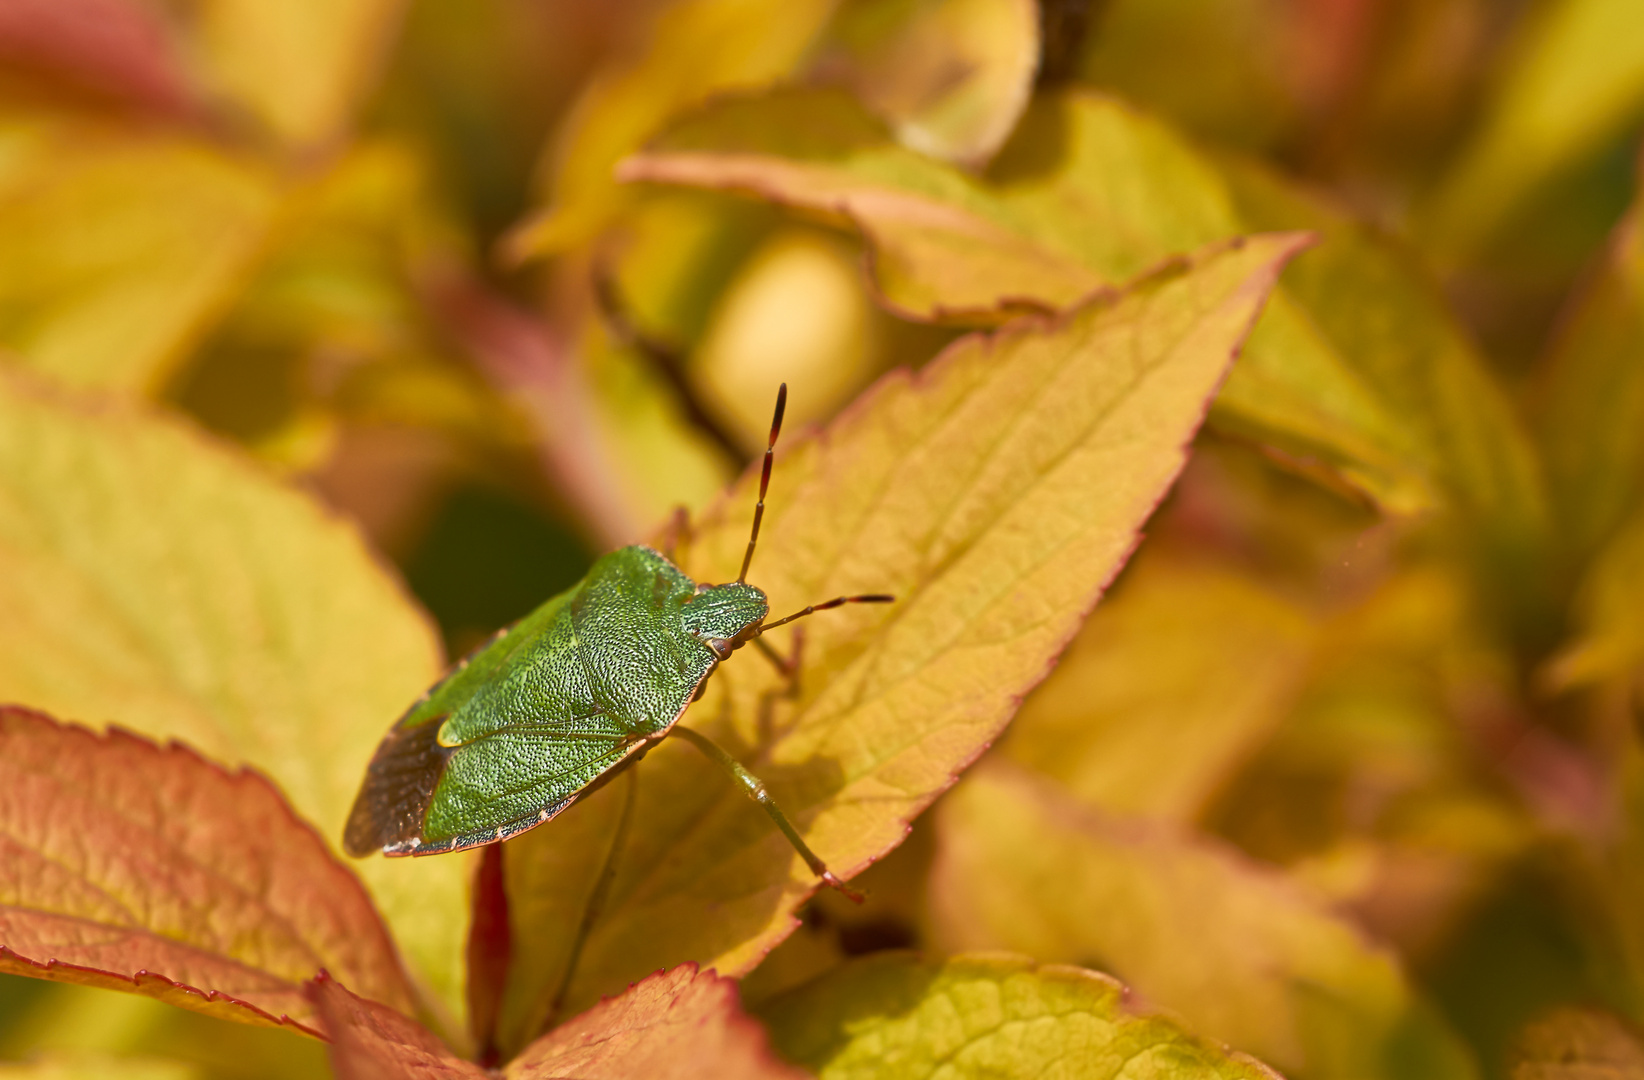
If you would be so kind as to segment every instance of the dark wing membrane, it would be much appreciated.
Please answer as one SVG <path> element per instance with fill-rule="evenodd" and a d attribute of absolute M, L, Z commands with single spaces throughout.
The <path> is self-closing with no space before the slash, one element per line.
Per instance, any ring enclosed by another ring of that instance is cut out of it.
<path fill-rule="evenodd" d="M 357 857 L 410 843 L 421 835 L 424 818 L 452 751 L 438 745 L 437 734 L 441 724 L 436 721 L 392 729 L 376 752 L 350 814 L 344 833 L 344 850 Z"/>
<path fill-rule="evenodd" d="M 642 753 L 647 744 L 602 716 L 584 718 L 575 729 L 559 723 L 519 725 L 495 731 L 466 745 L 453 748 L 425 815 L 419 836 L 384 848 L 386 854 L 428 854 L 461 849 L 504 839 L 551 819 L 636 754 Z"/>

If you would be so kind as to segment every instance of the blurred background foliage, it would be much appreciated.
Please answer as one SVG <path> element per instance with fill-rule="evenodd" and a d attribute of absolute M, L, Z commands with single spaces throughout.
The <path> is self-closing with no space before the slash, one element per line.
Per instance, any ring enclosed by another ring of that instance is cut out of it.
<path fill-rule="evenodd" d="M 1326 239 L 1288 272 L 1181 480 L 1110 596 L 999 745 L 864 881 L 873 898 L 858 910 L 828 892 L 743 988 L 751 1005 L 866 951 L 1006 948 L 1110 971 L 1199 1028 L 1298 1076 L 1552 1076 L 1572 1045 L 1636 1071 L 1644 992 L 1644 765 L 1637 728 L 1644 622 L 1644 270 L 1635 169 L 1644 121 L 1644 6 L 1630 0 L 473 0 L 5 0 L 0 5 L 0 358 L 78 390 L 145 397 L 216 432 L 357 521 L 436 618 L 454 655 L 575 580 L 596 552 L 655 533 L 675 505 L 703 503 L 757 451 L 776 382 L 792 385 L 792 424 L 823 423 L 887 368 L 924 363 L 960 330 L 1071 300 L 1221 235 L 1309 227 Z M 0 983 L 0 1056 L 155 1055 L 155 1076 L 309 1076 L 325 1070 L 318 1045 L 95 991 L 8 978 Z M 1024 245 L 1016 279 L 965 262 L 965 243 L 899 217 L 918 199 L 947 202 Z"/>

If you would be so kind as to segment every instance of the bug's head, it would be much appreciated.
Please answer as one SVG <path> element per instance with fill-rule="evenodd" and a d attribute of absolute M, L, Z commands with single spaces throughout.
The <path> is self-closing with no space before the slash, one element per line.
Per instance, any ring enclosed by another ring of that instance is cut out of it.
<path fill-rule="evenodd" d="M 704 588 L 681 609 L 681 628 L 701 640 L 722 660 L 757 634 L 769 610 L 765 592 L 741 581 Z"/>

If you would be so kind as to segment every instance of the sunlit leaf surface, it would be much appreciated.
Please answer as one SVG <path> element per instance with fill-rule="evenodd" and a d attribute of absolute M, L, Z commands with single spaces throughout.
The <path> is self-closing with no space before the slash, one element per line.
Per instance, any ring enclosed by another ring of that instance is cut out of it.
<path fill-rule="evenodd" d="M 335 845 L 369 757 L 387 726 L 439 673 L 439 647 L 426 621 L 348 527 L 305 496 L 266 477 L 249 461 L 179 424 L 134 407 L 77 403 L 12 377 L 0 380 L 0 610 L 0 697 L 92 726 L 113 723 L 156 738 L 177 738 L 224 765 L 251 764 L 274 780 L 296 811 Z M 447 1002 L 459 1000 L 467 859 L 364 861 L 357 865 L 418 977 Z"/>
<path fill-rule="evenodd" d="M 1417 1007 L 1396 960 L 1277 872 L 1252 863 L 1219 843 L 1160 826 L 1089 813 L 1029 774 L 995 765 L 976 768 L 939 807 L 940 848 L 929 895 L 939 940 L 949 949 L 1008 948 L 1050 961 L 1097 956 L 1112 972 L 1201 1032 L 1307 1076 L 1464 1077 L 1471 1074 L 1460 1046 Z"/>
<path fill-rule="evenodd" d="M 776 700 L 776 675 L 758 660 L 738 657 L 683 721 L 720 739 L 762 776 L 818 853 L 848 876 L 897 844 L 916 815 L 996 736 L 1025 691 L 1040 680 L 1132 545 L 1138 530 L 1180 467 L 1186 442 L 1280 268 L 1306 238 L 1279 234 L 1212 249 L 1118 297 L 1102 297 L 1058 320 L 1027 322 L 960 342 L 917 375 L 891 375 L 818 437 L 781 447 L 751 580 L 766 589 L 777 612 L 845 593 L 890 591 L 896 604 L 854 607 L 809 620 L 797 698 Z M 792 911 L 816 883 L 766 818 L 693 749 L 670 739 L 637 766 L 638 809 L 610 891 L 571 984 L 568 1007 L 578 1008 L 648 971 L 691 958 L 729 974 L 745 972 L 794 927 Z M 503 1009 L 523 1031 L 541 1023 L 560 974 L 590 877 L 567 872 L 567 858 L 595 872 L 608 846 L 612 786 L 603 797 L 510 844 L 507 862 L 518 973 Z M 681 564 L 699 580 L 731 581 L 741 561 L 753 488 L 748 476 L 701 524 Z M 794 647 L 785 633 L 773 636 L 780 650 Z"/>
<path fill-rule="evenodd" d="M 161 747 L 118 731 L 101 737 L 24 709 L 0 708 L 0 844 L 5 850 L 0 890 L 0 965 L 5 971 L 154 993 L 166 1001 L 233 1019 L 316 1028 L 301 984 L 322 967 L 337 973 L 376 999 L 405 1012 L 417 1007 L 387 933 L 358 880 L 337 862 L 320 836 L 293 815 L 270 784 L 257 774 L 227 772 L 180 746 Z"/>
<path fill-rule="evenodd" d="M 666 1080 L 800 1080 L 808 1074 L 781 1061 L 771 1052 L 763 1027 L 740 1010 L 735 982 L 689 964 L 646 977 L 618 996 L 605 999 L 535 1043 L 507 1065 L 504 1075 L 511 1080 L 548 1080 L 555 1077 L 620 1080 L 634 1075 Z"/>
<path fill-rule="evenodd" d="M 1191 1036 L 1171 1020 L 1133 1013 L 1126 1008 L 1124 988 L 1109 978 L 1074 967 L 1045 965 L 1003 955 L 926 961 L 909 954 L 887 953 L 859 960 L 762 1006 L 780 1051 L 829 1080 L 879 1078 L 911 1080 L 928 1077 L 983 1078 L 1121 1076 L 1138 1080 L 1271 1080 L 1278 1075 L 1256 1061 Z"/>

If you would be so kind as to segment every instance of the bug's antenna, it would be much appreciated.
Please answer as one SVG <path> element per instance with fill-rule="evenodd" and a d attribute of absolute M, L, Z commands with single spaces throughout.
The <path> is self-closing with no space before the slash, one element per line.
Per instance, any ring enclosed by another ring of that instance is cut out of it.
<path fill-rule="evenodd" d="M 830 609 L 849 603 L 885 603 L 894 602 L 895 597 L 885 594 L 864 594 L 866 595 L 841 596 L 825 602 L 809 606 L 794 614 L 773 622 L 764 623 L 759 630 L 761 634 L 774 628 L 791 622 L 819 611 Z"/>
<path fill-rule="evenodd" d="M 737 583 L 744 583 L 751 563 L 759 533 L 764 509 L 764 502 L 771 474 L 774 455 L 774 447 L 779 434 L 784 414 L 787 392 L 786 384 L 782 383 L 779 388 L 767 448 L 764 455 L 758 500 L 755 508 L 750 539 Z"/>

